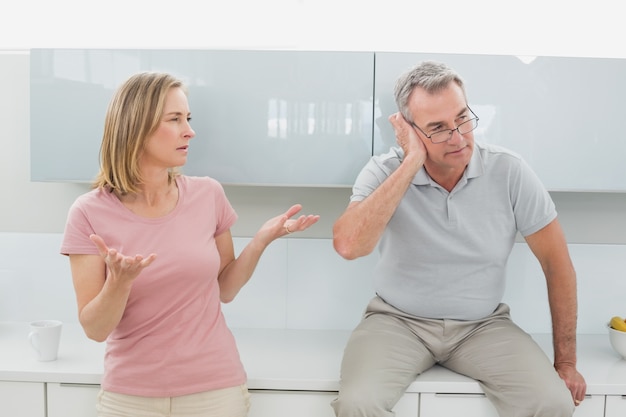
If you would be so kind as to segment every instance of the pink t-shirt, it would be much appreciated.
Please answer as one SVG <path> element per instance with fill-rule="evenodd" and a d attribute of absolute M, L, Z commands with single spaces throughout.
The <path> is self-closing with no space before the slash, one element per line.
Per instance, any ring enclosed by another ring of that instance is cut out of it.
<path fill-rule="evenodd" d="M 214 237 L 230 229 L 238 217 L 227 199 L 221 185 L 211 178 L 179 176 L 177 180 L 179 191 L 179 200 L 175 209 L 166 216 L 158 218 L 144 218 L 133 213 L 124 206 L 114 194 L 102 189 L 93 190 L 79 197 L 70 208 L 61 249 L 61 254 L 98 254 L 97 248 L 89 239 L 90 234 L 95 233 L 102 237 L 108 246 L 128 255 L 156 253 L 158 258 L 135 279 L 121 322 L 107 339 L 102 386 L 105 390 L 124 394 L 154 397 L 168 397 L 236 386 L 246 382 L 246 375 L 239 357 L 234 338 L 227 326 L 221 310 L 217 277 L 220 261 Z"/>

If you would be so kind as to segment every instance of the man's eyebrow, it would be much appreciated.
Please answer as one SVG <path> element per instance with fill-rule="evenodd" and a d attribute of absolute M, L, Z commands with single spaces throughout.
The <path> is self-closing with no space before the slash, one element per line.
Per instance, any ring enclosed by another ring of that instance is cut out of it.
<path fill-rule="evenodd" d="M 429 128 L 445 124 L 444 122 L 440 121 L 433 121 L 435 122 L 431 122 L 426 125 L 425 128 Z M 466 106 L 456 115 L 456 119 L 457 118 L 461 116 L 468 111 L 468 107 Z"/>

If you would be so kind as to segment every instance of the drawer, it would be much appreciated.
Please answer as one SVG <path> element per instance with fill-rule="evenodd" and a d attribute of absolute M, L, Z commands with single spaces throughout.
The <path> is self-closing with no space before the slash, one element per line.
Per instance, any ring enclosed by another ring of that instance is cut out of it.
<path fill-rule="evenodd" d="M 100 386 L 95 384 L 74 384 L 52 383 L 47 383 L 47 417 L 97 417 L 96 408 L 97 395 L 100 390 Z"/>

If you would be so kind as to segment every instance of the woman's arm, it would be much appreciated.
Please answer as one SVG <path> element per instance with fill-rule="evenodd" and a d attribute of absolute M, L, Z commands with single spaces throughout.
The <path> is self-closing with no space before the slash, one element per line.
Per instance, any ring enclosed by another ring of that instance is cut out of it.
<path fill-rule="evenodd" d="M 100 342 L 104 341 L 118 324 L 124 312 L 133 281 L 145 267 L 149 266 L 157 255 L 152 254 L 145 258 L 141 255 L 127 256 L 107 247 L 105 242 L 98 235 L 91 235 L 91 239 L 98 248 L 100 255 L 83 255 L 69 254 L 70 266 L 77 300 L 79 320 L 86 334 L 89 338 Z"/>
<path fill-rule="evenodd" d="M 264 250 L 276 239 L 287 234 L 307 229 L 319 220 L 319 215 L 302 215 L 296 219 L 289 219 L 301 210 L 301 205 L 296 204 L 286 212 L 267 221 L 263 225 L 236 259 L 235 259 L 232 236 L 229 230 L 215 237 L 217 248 L 220 255 L 220 270 L 218 278 L 220 289 L 220 298 L 222 302 L 227 303 L 233 300 L 242 287 L 246 284 L 252 275 Z"/>

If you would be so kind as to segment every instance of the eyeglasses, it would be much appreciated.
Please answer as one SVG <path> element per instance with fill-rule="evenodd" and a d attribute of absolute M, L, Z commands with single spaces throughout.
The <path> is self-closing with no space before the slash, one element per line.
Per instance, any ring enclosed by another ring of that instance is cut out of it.
<path fill-rule="evenodd" d="M 461 123 L 454 129 L 445 129 L 437 131 L 429 135 L 427 134 L 420 128 L 414 123 L 410 123 L 416 128 L 434 144 L 437 144 L 449 141 L 452 137 L 454 131 L 457 131 L 460 135 L 464 135 L 476 129 L 478 125 L 479 118 L 475 114 L 468 105 L 468 109 L 474 117 Z"/>

